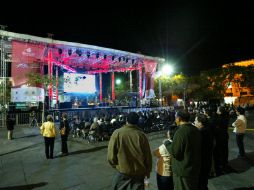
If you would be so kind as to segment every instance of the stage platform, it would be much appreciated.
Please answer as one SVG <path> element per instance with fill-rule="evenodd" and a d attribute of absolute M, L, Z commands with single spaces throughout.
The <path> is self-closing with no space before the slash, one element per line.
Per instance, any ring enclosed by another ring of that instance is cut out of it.
<path fill-rule="evenodd" d="M 96 110 L 120 110 L 118 111 L 125 110 L 158 110 L 165 109 L 167 110 L 171 108 L 169 107 L 139 107 L 123 106 L 95 106 L 91 107 L 75 108 L 68 108 L 56 109 L 52 109 L 48 111 L 53 112 L 60 111 L 58 112 L 71 111 L 79 111 Z"/>
<path fill-rule="evenodd" d="M 120 106 L 116 106 L 112 107 L 108 106 L 100 107 L 102 106 L 98 107 L 94 107 L 78 108 L 72 108 L 56 109 L 48 110 L 48 113 L 52 114 L 56 120 L 59 120 L 61 113 L 66 112 L 70 118 L 71 118 L 76 115 L 78 115 L 83 118 L 86 117 L 92 117 L 98 115 L 109 115 L 116 114 L 122 112 L 126 113 L 133 112 L 147 111 L 158 110 L 170 110 L 170 107 L 138 107 Z"/>

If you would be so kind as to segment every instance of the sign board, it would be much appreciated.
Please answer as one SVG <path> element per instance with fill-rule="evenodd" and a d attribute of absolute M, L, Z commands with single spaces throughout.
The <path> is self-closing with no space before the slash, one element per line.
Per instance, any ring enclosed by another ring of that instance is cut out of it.
<path fill-rule="evenodd" d="M 11 102 L 43 102 L 44 100 L 44 90 L 43 88 L 35 87 L 22 87 L 20 88 L 12 88 L 11 91 Z"/>

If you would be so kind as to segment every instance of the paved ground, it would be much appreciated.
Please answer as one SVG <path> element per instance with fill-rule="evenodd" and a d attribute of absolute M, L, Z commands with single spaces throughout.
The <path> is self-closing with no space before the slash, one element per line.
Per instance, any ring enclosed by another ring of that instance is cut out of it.
<path fill-rule="evenodd" d="M 89 143 L 80 139 L 72 139 L 68 142 L 69 146 L 70 155 L 66 157 L 57 157 L 52 160 L 45 160 L 43 139 L 39 134 L 38 128 L 16 128 L 14 134 L 15 139 L 11 141 L 6 140 L 6 128 L 0 128 L 0 190 L 4 189 L 9 190 L 35 189 L 56 190 L 110 190 L 112 177 L 115 172 L 108 164 L 106 160 L 107 150 L 107 142 Z M 213 178 L 209 180 L 209 189 L 214 190 L 249 190 L 254 189 L 254 182 L 253 178 L 254 174 L 254 131 L 248 131 L 245 140 L 247 155 L 247 159 L 236 159 L 237 149 L 234 137 L 231 129 L 230 134 L 230 165 L 233 169 L 223 176 Z M 163 134 L 156 133 L 148 135 L 152 150 L 160 145 L 163 139 Z M 150 190 L 156 190 L 156 184 L 155 171 L 153 170 L 150 180 Z M 60 139 L 58 137 L 55 143 L 55 156 L 60 150 Z M 154 166 L 156 161 L 154 158 Z"/>

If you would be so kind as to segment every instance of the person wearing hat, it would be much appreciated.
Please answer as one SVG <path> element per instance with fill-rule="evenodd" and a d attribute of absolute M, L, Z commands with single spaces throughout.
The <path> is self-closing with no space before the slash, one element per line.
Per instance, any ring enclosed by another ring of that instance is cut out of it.
<path fill-rule="evenodd" d="M 241 107 L 238 107 L 236 110 L 237 118 L 235 122 L 231 125 L 234 127 L 233 133 L 234 131 L 236 134 L 236 140 L 239 151 L 238 157 L 245 157 L 245 152 L 244 145 L 243 141 L 247 125 L 247 120 L 244 114 L 245 114 L 245 109 Z"/>
<path fill-rule="evenodd" d="M 54 145 L 54 143 L 56 135 L 56 129 L 55 125 L 53 121 L 53 117 L 52 115 L 48 115 L 47 117 L 47 121 L 43 123 L 41 127 L 40 126 L 41 133 L 44 138 L 45 146 L 45 150 L 46 158 L 49 159 L 53 159 Z"/>

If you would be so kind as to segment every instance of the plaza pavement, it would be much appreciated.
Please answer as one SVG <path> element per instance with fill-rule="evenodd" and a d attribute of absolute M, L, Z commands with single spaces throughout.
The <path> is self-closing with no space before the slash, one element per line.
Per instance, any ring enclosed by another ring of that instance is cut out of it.
<path fill-rule="evenodd" d="M 89 143 L 81 139 L 72 139 L 68 142 L 70 155 L 63 157 L 56 157 L 60 150 L 60 140 L 58 135 L 55 144 L 55 158 L 52 160 L 45 160 L 43 139 L 39 133 L 39 129 L 26 127 L 20 128 L 16 127 L 14 131 L 14 140 L 7 140 L 6 128 L 0 128 L 0 190 L 32 190 L 30 189 L 46 190 L 110 190 L 112 178 L 116 171 L 110 167 L 106 160 L 107 150 L 107 141 L 103 142 Z M 224 175 L 209 179 L 209 190 L 249 190 L 254 189 L 254 182 L 253 178 L 254 174 L 254 131 L 248 131 L 245 138 L 247 158 L 243 159 L 236 158 L 238 151 L 234 136 L 230 129 L 229 157 L 231 169 Z M 152 150 L 159 146 L 164 138 L 164 133 L 159 132 L 148 135 Z M 153 162 L 153 169 L 150 180 L 150 190 L 156 190 L 156 177 L 155 168 L 156 160 L 154 157 Z"/>

